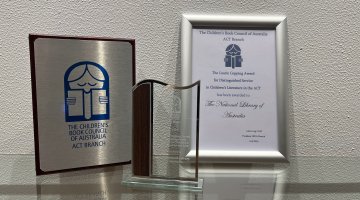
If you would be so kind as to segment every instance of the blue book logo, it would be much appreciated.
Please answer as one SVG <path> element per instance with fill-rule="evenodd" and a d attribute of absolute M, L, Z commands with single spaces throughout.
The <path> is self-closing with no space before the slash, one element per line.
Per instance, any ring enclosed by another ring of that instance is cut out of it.
<path fill-rule="evenodd" d="M 106 120 L 110 118 L 109 111 L 109 76 L 105 69 L 100 65 L 96 63 L 88 61 L 79 62 L 69 67 L 64 76 L 65 105 L 65 116 L 66 122 L 86 121 L 95 120 Z"/>
<path fill-rule="evenodd" d="M 230 44 L 226 49 L 226 54 L 224 59 L 225 65 L 225 67 L 230 67 L 234 69 L 235 67 L 239 67 L 243 66 L 241 65 L 243 60 L 241 56 L 241 50 L 239 46 L 235 44 Z"/>

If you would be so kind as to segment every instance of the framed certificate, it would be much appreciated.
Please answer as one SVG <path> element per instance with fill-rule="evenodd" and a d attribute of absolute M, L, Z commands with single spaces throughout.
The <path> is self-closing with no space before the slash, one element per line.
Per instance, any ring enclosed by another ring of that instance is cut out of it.
<path fill-rule="evenodd" d="M 287 47 L 287 32 L 286 17 L 280 16 L 225 16 L 203 15 L 183 15 L 182 22 L 181 46 L 182 56 L 182 84 L 186 85 L 199 80 L 201 81 L 200 99 L 199 146 L 199 156 L 200 162 L 217 162 L 221 163 L 244 162 L 287 162 L 287 82 L 288 70 Z"/>

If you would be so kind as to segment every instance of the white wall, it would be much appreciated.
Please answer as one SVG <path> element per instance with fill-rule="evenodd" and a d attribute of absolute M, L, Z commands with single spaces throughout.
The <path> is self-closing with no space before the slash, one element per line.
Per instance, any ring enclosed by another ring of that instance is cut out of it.
<path fill-rule="evenodd" d="M 1 67 L 0 78 L 0 108 L 1 112 L 0 153 L 7 154 L 26 154 L 34 152 L 33 137 L 31 90 L 28 33 L 88 36 L 97 36 L 135 38 L 137 55 L 137 79 L 154 78 L 169 82 L 179 80 L 175 76 L 180 67 L 180 22 L 182 13 L 201 14 L 225 14 L 286 15 L 288 19 L 289 49 L 290 108 L 289 124 L 290 150 L 292 155 L 343 155 L 360 156 L 360 150 L 360 78 L 360 2 L 355 0 L 303 1 L 289 0 L 267 1 L 263 0 L 251 1 L 222 0 L 212 1 L 208 0 L 160 1 L 155 0 L 141 1 L 136 0 L 118 1 L 107 1 L 73 0 L 68 2 L 57 0 L 37 0 L 19 1 L 7 0 L 0 3 L 0 63 Z"/>

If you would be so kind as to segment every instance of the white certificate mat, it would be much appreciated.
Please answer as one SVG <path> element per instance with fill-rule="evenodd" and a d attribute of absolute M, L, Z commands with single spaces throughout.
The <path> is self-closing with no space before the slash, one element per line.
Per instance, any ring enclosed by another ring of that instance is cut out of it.
<path fill-rule="evenodd" d="M 182 52 L 182 85 L 188 85 L 200 79 L 199 126 L 199 162 L 208 162 L 229 163 L 236 162 L 287 162 L 287 85 L 288 69 L 287 46 L 287 21 L 285 16 L 242 16 L 220 15 L 190 15 L 184 14 L 182 20 L 181 48 Z M 192 150 L 188 157 L 194 156 L 194 149 L 195 145 L 193 140 Z M 185 105 L 189 104 L 185 97 Z M 192 110 L 196 106 L 192 104 Z"/>
<path fill-rule="evenodd" d="M 242 151 L 246 150 L 250 151 L 273 150 L 277 150 L 276 85 L 276 63 L 275 40 L 275 30 L 240 30 L 218 29 L 193 29 L 192 65 L 193 83 L 197 80 L 201 80 L 200 104 L 200 116 L 199 131 L 201 140 L 200 145 L 200 150 L 237 150 Z"/>

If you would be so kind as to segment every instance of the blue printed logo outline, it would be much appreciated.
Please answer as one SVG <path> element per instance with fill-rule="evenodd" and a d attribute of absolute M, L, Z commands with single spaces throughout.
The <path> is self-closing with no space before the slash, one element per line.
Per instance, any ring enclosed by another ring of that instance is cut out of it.
<path fill-rule="evenodd" d="M 110 119 L 110 106 L 109 83 L 109 77 L 107 71 L 102 66 L 97 63 L 89 61 L 83 61 L 76 63 L 69 67 L 66 71 L 64 75 L 64 84 L 65 100 L 64 98 L 65 106 L 65 121 L 68 122 L 86 121 L 101 120 L 106 120 Z M 73 98 L 74 97 L 69 97 L 69 91 L 82 91 L 82 105 L 83 115 L 71 116 L 69 114 L 69 106 L 76 103 L 77 99 Z M 106 90 L 106 96 L 99 96 L 99 104 L 106 104 L 106 114 L 93 114 L 93 100 L 92 96 L 94 90 Z M 81 79 L 87 73 L 95 80 L 99 82 L 103 83 L 102 88 L 92 88 L 97 84 L 92 84 L 88 82 L 83 84 L 77 83 L 78 88 L 71 88 L 71 84 Z M 91 96 L 90 101 L 91 117 L 85 117 L 85 104 L 84 95 L 89 93 Z M 69 77 L 73 71 L 78 67 L 84 66 L 85 64 L 85 68 L 81 75 L 75 79 L 69 81 Z M 96 67 L 96 69 L 102 73 L 104 80 L 100 80 L 95 77 L 97 76 L 92 75 L 88 68 L 89 66 Z"/>
<path fill-rule="evenodd" d="M 239 46 L 235 44 L 229 44 L 225 50 L 226 54 L 224 59 L 225 65 L 225 67 L 230 67 L 234 69 L 236 67 L 242 67 L 242 63 L 243 59 L 241 55 L 241 50 Z"/>

